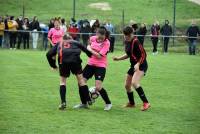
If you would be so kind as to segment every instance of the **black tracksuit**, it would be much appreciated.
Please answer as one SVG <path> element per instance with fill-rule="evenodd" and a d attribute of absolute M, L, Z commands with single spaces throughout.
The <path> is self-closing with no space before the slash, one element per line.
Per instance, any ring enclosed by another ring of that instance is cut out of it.
<path fill-rule="evenodd" d="M 20 46 L 22 42 L 23 36 L 23 32 L 19 32 L 19 31 L 17 33 L 17 40 L 18 38 L 17 45 L 17 49 L 20 49 Z M 18 19 L 16 21 L 18 25 L 18 26 L 17 30 L 22 30 L 23 30 L 23 26 L 22 28 L 23 24 L 23 21 Z"/>
<path fill-rule="evenodd" d="M 152 38 L 151 38 L 153 46 L 153 52 L 157 52 L 158 38 L 159 33 L 160 29 L 160 26 L 158 25 L 152 25 L 151 30 Z"/>
<path fill-rule="evenodd" d="M 144 39 L 147 32 L 146 25 L 145 27 L 141 28 L 143 27 L 140 27 L 137 33 L 139 35 L 144 35 L 142 36 L 138 36 L 138 39 L 142 46 L 143 44 L 144 46 Z"/>
<path fill-rule="evenodd" d="M 160 31 L 163 36 L 170 36 L 172 33 L 172 28 L 169 24 L 165 24 L 161 29 L 161 31 Z M 168 52 L 168 47 L 169 39 L 171 38 L 167 37 L 163 37 L 164 45 L 163 50 L 164 52 Z"/>

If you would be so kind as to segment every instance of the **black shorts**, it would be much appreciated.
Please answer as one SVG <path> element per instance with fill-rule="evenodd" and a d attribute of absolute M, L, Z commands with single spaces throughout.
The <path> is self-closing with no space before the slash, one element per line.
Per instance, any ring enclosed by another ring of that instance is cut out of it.
<path fill-rule="evenodd" d="M 145 75 L 148 68 L 148 64 L 146 63 L 144 63 L 140 65 L 139 70 L 144 72 L 144 76 Z M 133 76 L 135 71 L 133 70 L 135 70 L 133 64 L 128 71 L 127 74 L 131 75 L 132 76 Z"/>
<path fill-rule="evenodd" d="M 70 72 L 72 72 L 72 74 L 77 75 L 78 74 L 82 74 L 83 70 L 82 72 L 82 67 L 80 63 L 62 63 L 64 64 L 59 64 L 59 68 L 60 76 L 67 77 L 71 76 L 70 75 Z"/>
<path fill-rule="evenodd" d="M 105 77 L 106 72 L 106 68 L 102 67 L 97 67 L 89 65 L 86 65 L 86 66 L 83 71 L 83 77 L 88 80 L 88 79 L 92 78 L 93 74 L 95 76 L 95 80 L 98 80 L 103 81 Z"/>

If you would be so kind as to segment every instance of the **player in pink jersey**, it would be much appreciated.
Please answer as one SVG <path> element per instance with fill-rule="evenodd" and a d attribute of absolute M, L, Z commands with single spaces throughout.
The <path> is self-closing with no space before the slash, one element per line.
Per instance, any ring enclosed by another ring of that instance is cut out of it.
<path fill-rule="evenodd" d="M 111 109 L 112 105 L 110 100 L 106 91 L 102 86 L 104 78 L 105 78 L 107 63 L 107 54 L 109 51 L 110 43 L 108 39 L 109 37 L 109 33 L 106 29 L 105 27 L 99 27 L 97 31 L 96 36 L 94 36 L 90 37 L 90 40 L 89 44 L 87 48 L 92 54 L 92 56 L 88 59 L 88 63 L 84 69 L 83 72 L 83 76 L 86 82 L 87 82 L 88 79 L 92 78 L 92 76 L 95 76 L 95 82 L 96 92 L 99 92 L 102 98 L 106 104 L 104 110 L 108 111 L 109 110 Z M 74 107 L 78 108 L 82 108 L 84 106 L 81 104 Z"/>
<path fill-rule="evenodd" d="M 48 39 L 52 46 L 54 46 L 59 42 L 61 41 L 63 36 L 64 36 L 64 32 L 63 29 L 60 28 L 60 24 L 59 20 L 55 20 L 54 23 L 54 28 L 51 28 L 49 32 L 48 33 Z"/>

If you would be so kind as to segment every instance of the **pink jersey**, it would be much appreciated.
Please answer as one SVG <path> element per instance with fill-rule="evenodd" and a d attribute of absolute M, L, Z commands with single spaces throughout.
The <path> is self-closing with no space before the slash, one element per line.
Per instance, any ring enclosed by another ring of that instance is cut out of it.
<path fill-rule="evenodd" d="M 88 63 L 89 65 L 99 67 L 105 67 L 106 69 L 107 65 L 107 53 L 109 52 L 110 44 L 109 40 L 107 38 L 103 43 L 99 43 L 97 42 L 97 38 L 96 36 L 92 36 L 91 38 L 90 36 L 90 44 L 92 49 L 102 55 L 102 57 L 100 59 L 93 55 L 89 58 Z"/>
<path fill-rule="evenodd" d="M 53 28 L 52 27 L 48 33 L 48 38 L 50 38 L 51 39 L 53 44 L 52 43 L 53 46 L 62 40 L 63 35 L 64 37 L 64 33 L 63 29 L 58 29 L 60 30 Z"/>

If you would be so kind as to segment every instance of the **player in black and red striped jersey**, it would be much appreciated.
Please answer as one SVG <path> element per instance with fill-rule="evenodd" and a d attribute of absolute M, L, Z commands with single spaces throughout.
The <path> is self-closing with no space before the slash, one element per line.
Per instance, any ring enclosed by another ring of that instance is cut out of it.
<path fill-rule="evenodd" d="M 146 58 L 146 53 L 143 47 L 136 37 L 134 36 L 132 28 L 128 26 L 129 27 L 124 28 L 123 32 L 125 40 L 125 50 L 126 54 L 123 55 L 118 57 L 113 57 L 114 62 L 115 61 L 124 60 L 128 58 L 130 58 L 131 67 L 130 68 L 127 73 L 125 85 L 126 90 L 129 101 L 125 106 L 126 107 L 135 107 L 135 103 L 133 94 L 132 87 L 134 87 L 140 98 L 143 102 L 143 106 L 141 108 L 142 111 L 144 111 L 150 108 L 150 104 L 147 99 L 144 92 L 142 86 L 141 88 L 140 82 L 142 78 L 145 74 L 147 70 L 148 66 Z"/>
<path fill-rule="evenodd" d="M 79 88 L 79 93 L 82 104 L 82 107 L 80 108 L 88 108 L 88 104 L 91 104 L 91 100 L 89 96 L 89 92 L 88 87 L 85 82 L 82 73 L 82 68 L 81 63 L 82 61 L 80 57 L 81 51 L 81 50 L 85 52 L 89 57 L 93 54 L 87 50 L 84 46 L 77 41 L 73 40 L 69 35 L 64 35 L 63 40 L 49 50 L 46 55 L 50 66 L 51 66 L 53 70 L 57 70 L 56 61 L 54 57 L 58 54 L 58 60 L 60 76 L 60 92 L 61 104 L 59 105 L 59 109 L 63 111 L 66 107 L 66 79 L 70 76 L 70 72 L 72 72 L 72 74 L 76 75 L 77 80 Z"/>

